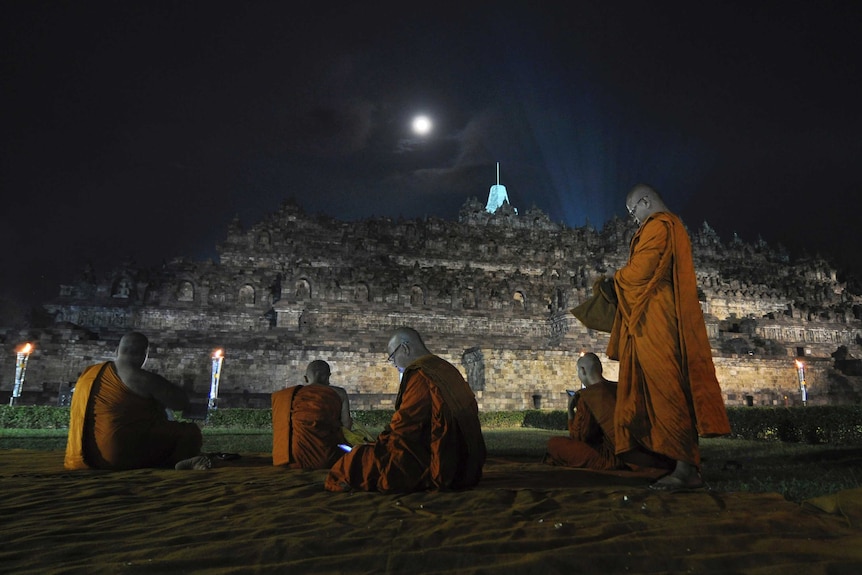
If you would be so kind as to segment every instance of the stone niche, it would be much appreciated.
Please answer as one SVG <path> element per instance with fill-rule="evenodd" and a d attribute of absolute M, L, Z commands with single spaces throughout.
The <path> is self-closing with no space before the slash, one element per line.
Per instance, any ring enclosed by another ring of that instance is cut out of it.
<path fill-rule="evenodd" d="M 25 333 L 7 334 L 0 364 L 4 376 L 0 389 L 11 389 L 14 371 L 14 347 L 20 339 L 37 337 L 41 342 L 28 367 L 26 386 L 34 390 L 53 385 L 55 402 L 58 382 L 73 382 L 85 365 L 110 358 L 122 333 L 134 329 L 148 334 L 154 346 L 147 366 L 198 395 L 209 393 L 210 357 L 215 348 L 225 349 L 220 405 L 260 405 L 272 391 L 300 382 L 308 361 L 324 358 L 333 368 L 333 382 L 346 388 L 356 409 L 391 408 L 397 388 L 397 376 L 384 359 L 389 331 L 404 324 L 420 330 L 430 349 L 456 365 L 467 379 L 484 410 L 521 409 L 543 408 L 564 409 L 566 389 L 577 385 L 575 365 L 579 353 L 592 350 L 602 356 L 608 378 L 616 378 L 617 364 L 604 358 L 608 335 L 585 329 L 568 311 L 590 294 L 593 278 L 625 265 L 634 225 L 616 217 L 599 230 L 590 226 L 571 228 L 553 222 L 538 209 L 516 211 L 504 205 L 492 215 L 475 197 L 464 203 L 457 220 L 375 218 L 350 222 L 308 215 L 290 201 L 246 230 L 236 220 L 228 228 L 216 262 L 176 258 L 157 268 L 139 268 L 127 263 L 101 273 L 89 268 L 77 279 L 60 285 L 57 297 L 44 305 L 55 324 Z M 702 309 L 727 404 L 745 404 L 747 396 L 758 398 L 758 404 L 780 404 L 798 394 L 793 361 L 798 356 L 807 362 L 810 401 L 839 397 L 829 391 L 834 352 L 843 346 L 845 362 L 861 357 L 862 325 L 855 315 L 862 301 L 837 280 L 836 272 L 821 257 L 793 261 L 782 248 L 771 248 L 761 240 L 749 245 L 736 236 L 726 245 L 706 223 L 691 232 Z"/>

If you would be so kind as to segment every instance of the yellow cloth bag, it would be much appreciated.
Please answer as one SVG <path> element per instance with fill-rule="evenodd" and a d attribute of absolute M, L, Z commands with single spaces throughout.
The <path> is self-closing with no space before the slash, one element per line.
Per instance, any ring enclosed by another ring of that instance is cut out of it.
<path fill-rule="evenodd" d="M 342 429 L 343 434 L 348 444 L 352 446 L 358 445 L 364 443 L 372 443 L 376 441 L 376 439 L 365 427 L 354 421 L 352 430 L 344 427 Z"/>

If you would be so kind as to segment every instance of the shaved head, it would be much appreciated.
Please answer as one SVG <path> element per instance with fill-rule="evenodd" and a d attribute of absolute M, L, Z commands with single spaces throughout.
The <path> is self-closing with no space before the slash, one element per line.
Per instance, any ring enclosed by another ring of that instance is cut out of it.
<path fill-rule="evenodd" d="M 147 337 L 141 333 L 137 332 L 129 332 L 121 338 L 117 351 L 117 357 L 119 361 L 126 362 L 131 365 L 142 366 L 147 359 L 148 347 L 149 343 Z"/>
<path fill-rule="evenodd" d="M 424 349 L 425 345 L 419 333 L 415 329 L 408 327 L 400 327 L 393 332 L 389 342 L 389 349 L 391 350 L 403 343 L 411 345 L 421 345 Z"/>
<path fill-rule="evenodd" d="M 577 362 L 577 373 L 579 378 L 583 384 L 588 386 L 603 380 L 603 368 L 599 357 L 594 353 L 589 352 L 582 355 Z"/>
<path fill-rule="evenodd" d="M 638 184 L 627 194 L 625 203 L 627 212 L 638 224 L 642 224 L 645 220 L 653 214 L 660 212 L 669 211 L 660 194 L 653 188 L 645 184 Z"/>
<path fill-rule="evenodd" d="M 325 361 L 321 360 L 314 360 L 308 364 L 305 377 L 308 383 L 314 383 L 328 385 L 331 372 L 329 364 Z"/>
<path fill-rule="evenodd" d="M 408 327 L 399 327 L 394 331 L 389 340 L 387 347 L 387 352 L 391 361 L 399 368 L 404 368 L 416 359 L 430 353 L 420 335 L 415 329 Z"/>
<path fill-rule="evenodd" d="M 639 184 L 631 189 L 626 198 L 626 204 L 633 204 L 642 198 L 645 197 L 652 199 L 660 196 L 656 190 L 645 184 Z"/>

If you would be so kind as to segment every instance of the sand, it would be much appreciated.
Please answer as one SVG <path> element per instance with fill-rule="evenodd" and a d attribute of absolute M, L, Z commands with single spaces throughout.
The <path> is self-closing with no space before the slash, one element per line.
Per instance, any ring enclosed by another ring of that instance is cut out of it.
<path fill-rule="evenodd" d="M 246 454 L 204 472 L 151 469 L 116 472 L 63 470 L 61 451 L 0 450 L 0 572 L 13 574 L 112 573 L 266 574 L 271 573 L 419 574 L 694 573 L 812 574 L 859 573 L 862 567 L 862 490 L 847 491 L 799 504 L 787 501 L 779 494 L 704 492 L 669 494 L 649 491 L 649 476 L 555 468 L 540 463 L 491 458 L 479 487 L 465 492 L 426 492 L 402 495 L 367 493 L 332 494 L 322 489 L 326 471 L 300 471 L 272 467 L 270 454 Z"/>

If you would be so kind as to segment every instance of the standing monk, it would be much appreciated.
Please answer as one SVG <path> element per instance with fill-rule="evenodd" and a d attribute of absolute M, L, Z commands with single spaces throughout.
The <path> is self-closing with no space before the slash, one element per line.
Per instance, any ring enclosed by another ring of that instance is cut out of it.
<path fill-rule="evenodd" d="M 477 484 L 481 477 L 486 455 L 485 443 L 481 432 L 475 396 L 458 370 L 453 365 L 430 352 L 415 329 L 403 327 L 394 332 L 387 345 L 388 359 L 402 374 L 393 417 L 373 444 L 358 445 L 331 468 L 324 487 L 331 491 L 357 490 L 401 493 L 433 489 L 443 490 L 468 488 Z"/>
<path fill-rule="evenodd" d="M 64 464 L 67 469 L 128 469 L 158 467 L 175 467 L 179 469 L 205 469 L 211 466 L 210 458 L 200 454 L 203 434 L 195 423 L 169 421 L 165 409 L 182 410 L 188 406 L 188 397 L 182 389 L 156 374 L 142 368 L 148 356 L 148 338 L 141 333 L 131 332 L 121 337 L 115 360 L 90 366 L 79 376 L 72 398 L 68 439 Z"/>
<path fill-rule="evenodd" d="M 681 220 L 669 211 L 658 192 L 646 185 L 637 185 L 627 195 L 626 208 L 639 227 L 631 242 L 629 261 L 613 275 L 618 299 L 617 313 L 607 349 L 607 356 L 620 362 L 615 419 L 616 454 L 623 454 L 640 447 L 676 461 L 674 470 L 650 486 L 657 490 L 672 491 L 702 487 L 698 436 L 709 437 L 730 434 L 730 428 L 719 384 L 717 380 L 704 320 L 698 297 L 690 240 Z"/>
<path fill-rule="evenodd" d="M 337 445 L 346 443 L 342 428 L 349 428 L 351 424 L 347 394 L 343 388 L 330 385 L 330 366 L 325 360 L 314 360 L 308 364 L 304 378 L 307 385 L 297 385 L 272 393 L 273 465 L 305 469 L 327 469 L 344 453 Z"/>

